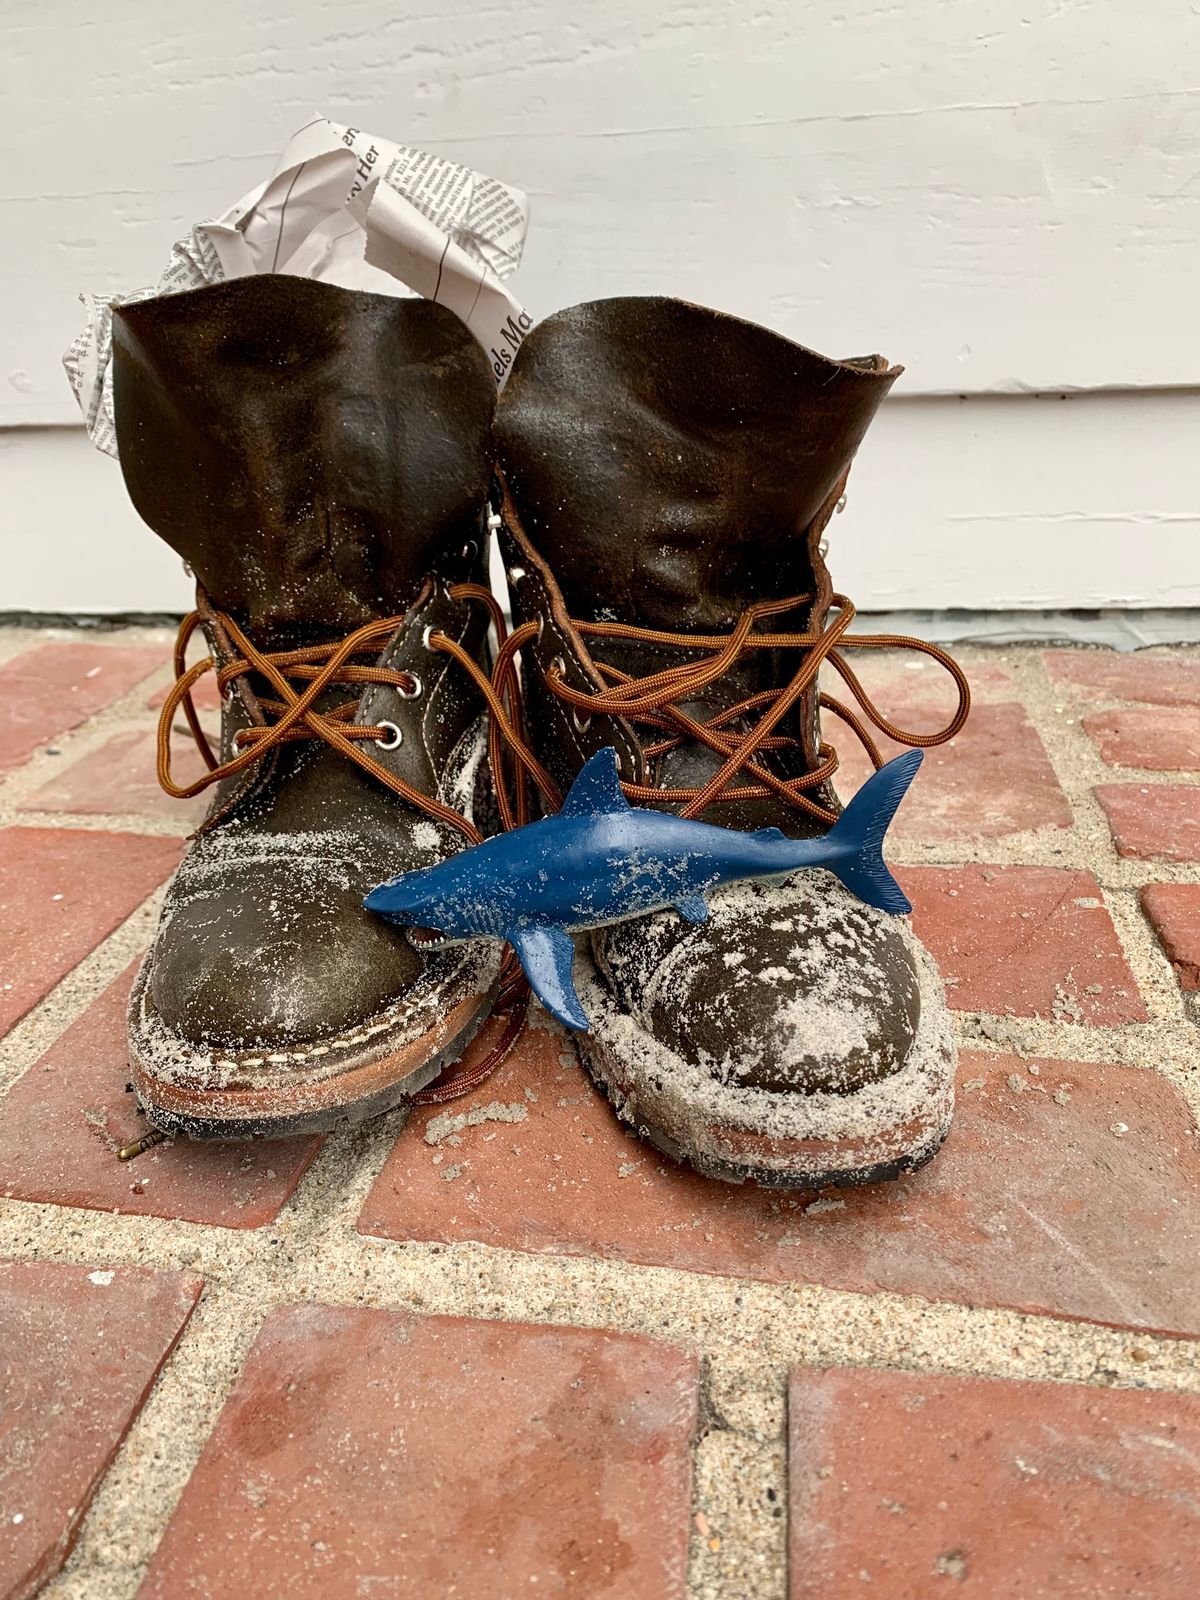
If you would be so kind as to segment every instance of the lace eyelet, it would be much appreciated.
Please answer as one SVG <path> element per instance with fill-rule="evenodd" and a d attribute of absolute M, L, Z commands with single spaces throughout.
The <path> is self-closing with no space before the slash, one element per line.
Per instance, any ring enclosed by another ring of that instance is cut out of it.
<path fill-rule="evenodd" d="M 566 673 L 566 664 L 565 660 L 560 654 L 553 658 L 548 669 L 547 676 L 556 676 L 565 681 Z"/>
<path fill-rule="evenodd" d="M 396 690 L 398 698 L 405 700 L 412 700 L 417 698 L 423 693 L 423 681 L 418 674 L 409 671 L 408 675 L 412 681 L 413 687 L 407 690 L 397 685 Z"/>
<path fill-rule="evenodd" d="M 461 557 L 464 561 L 471 561 L 477 556 L 479 549 L 478 542 L 472 539 L 462 546 Z"/>
<path fill-rule="evenodd" d="M 377 724 L 382 728 L 390 730 L 392 736 L 388 739 L 377 739 L 373 741 L 378 748 L 385 751 L 390 751 L 399 748 L 403 741 L 403 734 L 401 730 L 395 723 L 385 720 Z"/>
<path fill-rule="evenodd" d="M 427 624 L 423 630 L 421 642 L 424 649 L 431 652 L 432 648 L 430 641 L 435 628 L 435 624 Z"/>

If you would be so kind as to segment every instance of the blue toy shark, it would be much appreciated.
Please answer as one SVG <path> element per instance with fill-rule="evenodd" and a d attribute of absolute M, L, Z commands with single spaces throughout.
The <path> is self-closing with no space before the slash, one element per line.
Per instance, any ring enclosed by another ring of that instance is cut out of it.
<path fill-rule="evenodd" d="M 803 867 L 825 866 L 866 903 L 897 915 L 910 911 L 910 903 L 882 859 L 882 838 L 922 759 L 921 750 L 911 750 L 886 764 L 861 787 L 827 835 L 794 840 L 773 827 L 745 833 L 630 805 L 621 790 L 614 751 L 605 747 L 581 768 L 559 814 L 489 839 L 438 864 L 401 875 L 377 887 L 366 897 L 365 907 L 400 925 L 437 930 L 439 944 L 491 936 L 511 943 L 540 1002 L 569 1029 L 587 1031 L 589 1024 L 573 984 L 573 935 L 671 907 L 693 924 L 707 919 L 706 893 L 741 880 L 781 880 Z"/>

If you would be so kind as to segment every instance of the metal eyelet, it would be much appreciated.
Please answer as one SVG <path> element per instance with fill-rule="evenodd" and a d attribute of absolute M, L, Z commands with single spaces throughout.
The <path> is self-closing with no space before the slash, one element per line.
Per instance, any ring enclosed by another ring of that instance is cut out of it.
<path fill-rule="evenodd" d="M 829 551 L 829 540 L 824 538 L 819 541 L 818 548 L 818 554 L 823 561 L 827 556 Z"/>
<path fill-rule="evenodd" d="M 556 674 L 559 678 L 565 680 L 566 674 L 566 664 L 565 660 L 560 654 L 553 658 L 548 670 L 548 676 Z"/>
<path fill-rule="evenodd" d="M 842 514 L 847 506 L 848 495 L 843 493 L 836 505 L 835 510 L 836 514 Z"/>
<path fill-rule="evenodd" d="M 385 720 L 377 724 L 382 728 L 390 730 L 392 737 L 388 739 L 377 739 L 373 741 L 380 750 L 389 751 L 399 748 L 403 741 L 403 734 L 401 730 L 395 723 Z"/>
<path fill-rule="evenodd" d="M 413 687 L 407 690 L 396 685 L 396 693 L 399 698 L 405 700 L 417 699 L 423 693 L 423 681 L 418 674 L 409 671 L 408 676 L 412 679 Z"/>
<path fill-rule="evenodd" d="M 490 532 L 495 533 L 503 526 L 501 514 L 494 509 L 488 504 L 486 523 Z"/>
<path fill-rule="evenodd" d="M 507 570 L 507 576 L 509 583 L 514 583 L 518 582 L 526 576 L 526 570 L 520 566 L 515 566 Z"/>
<path fill-rule="evenodd" d="M 424 649 L 428 651 L 432 649 L 430 642 L 431 636 L 435 630 L 435 624 L 427 624 L 423 630 L 421 642 Z"/>
<path fill-rule="evenodd" d="M 572 722 L 575 730 L 579 733 L 585 733 L 590 726 L 592 719 L 590 715 L 581 718 L 578 708 L 572 707 Z"/>
<path fill-rule="evenodd" d="M 461 556 L 464 561 L 471 561 L 477 556 L 479 548 L 477 541 L 470 540 L 462 547 Z"/>

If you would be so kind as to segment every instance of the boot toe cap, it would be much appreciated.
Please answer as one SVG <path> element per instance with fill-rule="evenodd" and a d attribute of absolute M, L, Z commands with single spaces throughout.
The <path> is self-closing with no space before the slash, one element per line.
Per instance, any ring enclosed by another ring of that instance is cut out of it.
<path fill-rule="evenodd" d="M 219 1046 L 229 1049 L 278 1049 L 343 1033 L 392 1004 L 415 981 L 423 963 L 403 933 L 365 911 L 361 900 L 370 885 L 345 872 L 327 873 L 270 862 L 240 874 L 235 894 L 221 877 L 187 871 L 187 863 L 169 893 L 151 967 L 149 999 L 166 1030 L 198 1047 Z"/>
<path fill-rule="evenodd" d="M 593 941 L 599 968 L 619 1004 L 645 1032 L 668 1046 L 678 1057 L 729 1084 L 790 1094 L 826 1091 L 848 1095 L 901 1069 L 917 1033 L 922 1002 L 913 939 L 906 924 L 862 904 L 826 872 L 812 870 L 781 885 L 743 884 L 712 896 L 708 921 L 694 928 L 670 912 L 603 930 Z"/>

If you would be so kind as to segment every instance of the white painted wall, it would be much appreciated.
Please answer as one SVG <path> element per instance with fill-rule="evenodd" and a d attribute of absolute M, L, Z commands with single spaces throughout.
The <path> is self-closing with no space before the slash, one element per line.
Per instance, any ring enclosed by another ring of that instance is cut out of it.
<path fill-rule="evenodd" d="M 175 610 L 187 602 L 181 576 L 126 506 L 116 465 L 93 456 L 79 433 L 58 356 L 76 330 L 79 289 L 125 291 L 155 278 L 174 237 L 260 180 L 289 132 L 317 109 L 495 172 L 530 191 L 534 220 L 518 291 L 533 313 L 606 292 L 673 292 L 754 317 L 833 355 L 880 349 L 909 368 L 855 468 L 849 513 L 834 526 L 837 577 L 863 607 L 1182 607 L 1200 605 L 1200 486 L 1194 466 L 1200 387 L 1196 294 L 1200 246 L 1200 17 L 1194 7 L 1095 0 L 816 0 L 810 5 L 547 0 L 484 9 L 455 0 L 303 0 L 248 9 L 232 0 L 166 9 L 156 0 L 53 0 L 47 7 L 5 7 L 0 79 L 7 118 L 0 180 L 0 475 L 9 532 L 0 546 L 0 610 Z M 1037 390 L 1114 391 L 1061 402 L 1032 398 Z"/>

